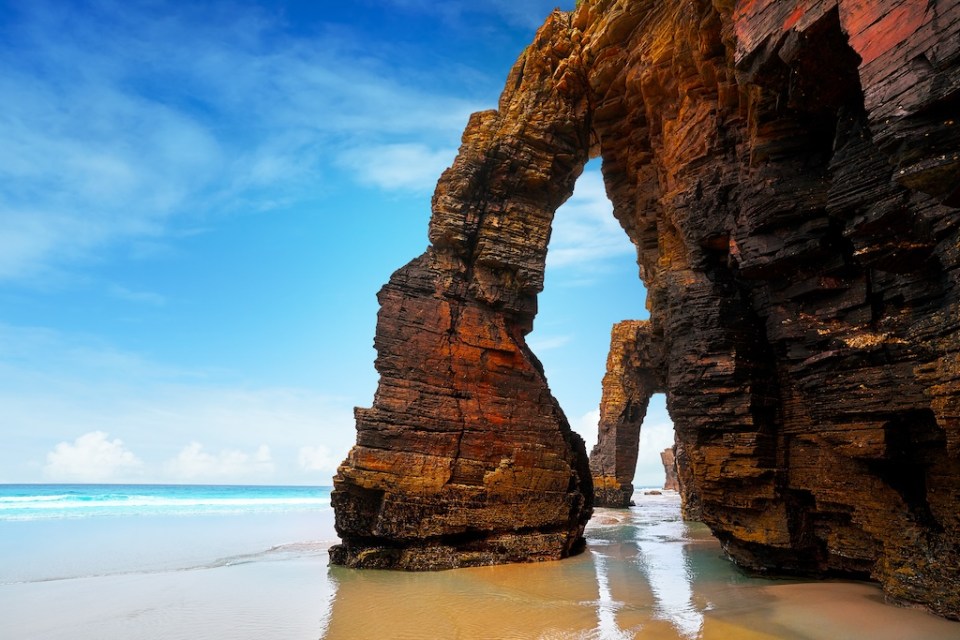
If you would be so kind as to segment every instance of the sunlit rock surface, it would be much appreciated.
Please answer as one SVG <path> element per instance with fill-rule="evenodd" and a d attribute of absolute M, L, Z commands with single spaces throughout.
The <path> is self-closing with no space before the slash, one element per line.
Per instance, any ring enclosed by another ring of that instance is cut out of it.
<path fill-rule="evenodd" d="M 382 291 L 376 342 L 381 384 L 372 408 L 358 411 L 358 442 L 335 479 L 334 503 L 342 544 L 333 560 L 357 566 L 438 567 L 563 556 L 576 550 L 591 499 L 590 476 L 623 481 L 618 469 L 589 471 L 580 440 L 571 434 L 523 337 L 532 324 L 552 213 L 567 196 L 588 155 L 600 155 L 614 213 L 637 248 L 641 276 L 648 289 L 649 333 L 660 341 L 663 385 L 676 429 L 678 466 L 685 513 L 708 524 L 736 561 L 755 570 L 870 577 L 889 594 L 955 618 L 960 611 L 960 3 L 897 0 L 585 1 L 573 16 L 555 13 L 514 67 L 497 112 L 477 113 L 468 125 L 459 157 L 437 186 L 428 252 L 399 271 Z"/>

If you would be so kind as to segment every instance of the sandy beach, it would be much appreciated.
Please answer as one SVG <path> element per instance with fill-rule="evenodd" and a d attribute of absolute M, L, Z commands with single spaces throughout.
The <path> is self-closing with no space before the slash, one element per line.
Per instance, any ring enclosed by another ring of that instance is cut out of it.
<path fill-rule="evenodd" d="M 638 496 L 638 506 L 628 511 L 599 510 L 589 528 L 589 549 L 582 555 L 562 562 L 499 566 L 431 573 L 360 571 L 328 566 L 326 549 L 333 540 L 332 512 L 195 517 L 64 522 L 0 523 L 5 558 L 19 558 L 5 568 L 0 589 L 0 610 L 5 640 L 171 640 L 421 639 L 425 638 L 478 639 L 513 638 L 619 640 L 629 638 L 836 640 L 846 638 L 947 640 L 960 637 L 960 624 L 884 603 L 878 588 L 863 583 L 779 581 L 746 577 L 722 557 L 719 545 L 702 525 L 680 522 L 676 495 Z M 47 564 L 46 577 L 28 581 L 9 579 L 12 570 L 32 557 Z M 59 559 L 71 556 L 114 558 L 97 576 L 96 564 L 77 562 L 58 579 L 51 574 Z M 73 528 L 74 538 L 62 536 Z"/>

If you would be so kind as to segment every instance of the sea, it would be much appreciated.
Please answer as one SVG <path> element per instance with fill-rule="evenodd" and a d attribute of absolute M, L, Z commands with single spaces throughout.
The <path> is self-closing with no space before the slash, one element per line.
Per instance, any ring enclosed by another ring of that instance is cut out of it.
<path fill-rule="evenodd" d="M 422 573 L 351 570 L 328 565 L 327 550 L 336 543 L 329 487 L 142 485 L 0 485 L 0 637 L 4 640 L 189 640 L 538 639 L 621 640 L 633 638 L 835 640 L 842 638 L 960 640 L 960 624 L 886 602 L 875 584 L 844 581 L 769 580 L 746 575 L 725 557 L 718 542 L 702 524 L 682 521 L 677 493 L 637 491 L 636 506 L 626 510 L 598 509 L 587 530 L 587 552 L 564 561 Z"/>

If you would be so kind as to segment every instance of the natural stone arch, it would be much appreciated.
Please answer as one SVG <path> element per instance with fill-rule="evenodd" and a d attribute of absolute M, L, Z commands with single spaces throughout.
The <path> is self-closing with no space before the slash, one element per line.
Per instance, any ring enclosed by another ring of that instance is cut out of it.
<path fill-rule="evenodd" d="M 460 155 L 438 186 L 427 252 L 396 273 L 382 291 L 376 342 L 381 378 L 373 408 L 357 411 L 358 441 L 336 476 L 333 503 L 343 544 L 331 550 L 333 561 L 358 566 L 432 568 L 561 557 L 578 550 L 593 495 L 585 450 L 548 392 L 541 367 L 523 340 L 532 323 L 553 210 L 569 195 L 591 147 L 602 156 L 605 184 L 616 216 L 638 249 L 641 278 L 647 287 L 651 334 L 661 336 L 668 408 L 675 426 L 685 515 L 704 520 L 736 561 L 757 570 L 871 577 L 894 597 L 922 603 L 945 616 L 960 617 L 960 400 L 960 201 L 960 139 L 956 123 L 960 69 L 960 5 L 919 0 L 778 2 L 586 0 L 573 15 L 553 14 L 512 72 L 498 110 L 472 117 Z"/>
<path fill-rule="evenodd" d="M 541 364 L 526 345 L 543 282 L 545 259 L 553 213 L 569 196 L 588 158 L 590 129 L 586 89 L 577 61 L 578 45 L 570 14 L 553 13 L 511 72 L 497 110 L 472 115 L 455 164 L 442 175 L 433 198 L 428 251 L 395 273 L 377 296 L 381 304 L 375 341 L 380 379 L 372 409 L 357 409 L 357 443 L 338 471 L 332 497 L 341 544 L 330 552 L 334 562 L 351 566 L 415 569 L 431 569 L 566 557 L 582 549 L 584 527 L 592 512 L 592 488 L 585 448 L 549 391 Z"/>
<path fill-rule="evenodd" d="M 590 455 L 590 467 L 594 484 L 595 506 L 619 508 L 631 506 L 634 489 L 632 482 L 636 469 L 641 428 L 651 396 L 665 391 L 666 381 L 661 337 L 653 334 L 649 321 L 629 320 L 615 324 L 612 330 L 606 372 L 603 380 L 597 443 Z"/>

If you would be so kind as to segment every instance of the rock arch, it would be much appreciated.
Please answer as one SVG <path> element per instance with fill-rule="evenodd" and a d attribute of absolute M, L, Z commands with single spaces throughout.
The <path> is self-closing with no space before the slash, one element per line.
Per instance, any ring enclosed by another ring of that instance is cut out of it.
<path fill-rule="evenodd" d="M 552 214 L 569 193 L 589 154 L 599 154 L 613 212 L 637 248 L 641 277 L 648 289 L 649 335 L 662 337 L 663 383 L 680 450 L 685 513 L 707 523 L 736 561 L 755 570 L 871 577 L 893 597 L 924 604 L 942 615 L 960 617 L 960 217 L 960 3 L 907 0 L 799 2 L 585 0 L 574 14 L 553 13 L 512 71 L 497 111 L 472 116 L 458 158 L 437 184 L 428 251 L 397 272 L 381 291 L 376 343 L 381 380 L 372 408 L 357 411 L 358 442 L 337 474 L 333 499 L 342 545 L 331 550 L 333 561 L 356 566 L 433 568 L 562 557 L 578 551 L 594 495 L 586 454 L 548 390 L 540 365 L 523 341 L 535 314 Z"/>
<path fill-rule="evenodd" d="M 662 337 L 652 334 L 649 321 L 628 320 L 616 324 L 612 329 L 606 372 L 603 380 L 597 443 L 590 455 L 590 466 L 594 487 L 594 506 L 619 508 L 631 506 L 634 489 L 632 482 L 636 469 L 641 428 L 651 396 L 664 392 L 666 385 L 665 366 L 663 360 Z"/>
<path fill-rule="evenodd" d="M 586 87 L 576 62 L 577 43 L 569 14 L 553 13 L 511 72 L 498 109 L 472 115 L 456 161 L 440 178 L 433 200 L 429 234 L 431 245 L 427 252 L 396 272 L 378 296 L 381 305 L 375 342 L 380 380 L 372 409 L 357 409 L 357 443 L 338 472 L 332 499 L 342 544 L 332 550 L 332 561 L 352 566 L 428 569 L 565 557 L 583 548 L 583 529 L 591 514 L 593 494 L 585 449 L 550 393 L 539 361 L 526 345 L 543 282 L 546 251 L 553 213 L 570 195 L 588 157 L 590 138 Z"/>

